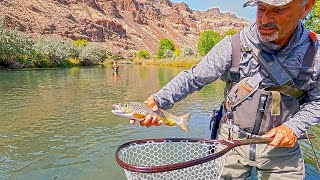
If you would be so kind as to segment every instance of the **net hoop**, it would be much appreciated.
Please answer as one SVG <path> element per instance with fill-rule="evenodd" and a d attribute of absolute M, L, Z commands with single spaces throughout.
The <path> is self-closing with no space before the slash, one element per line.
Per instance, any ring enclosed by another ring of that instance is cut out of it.
<path fill-rule="evenodd" d="M 146 173 L 155 173 L 171 171 L 177 170 L 205 163 L 218 158 L 222 156 L 236 145 L 232 142 L 231 141 L 219 140 L 209 140 L 193 138 L 165 138 L 163 139 L 146 139 L 131 141 L 124 144 L 118 147 L 116 151 L 115 156 L 117 162 L 120 166 L 126 170 L 133 171 L 131 172 Z M 149 143 L 151 142 L 159 143 L 164 142 L 171 142 L 176 143 L 174 142 L 203 143 L 211 144 L 213 145 L 219 143 L 226 146 L 227 147 L 223 149 L 217 153 L 214 153 L 198 159 L 187 161 L 179 163 L 170 164 L 166 165 L 154 166 L 146 167 L 148 166 L 136 166 L 125 162 L 120 158 L 120 154 L 121 150 L 129 147 L 133 145 L 137 145 Z M 231 146 L 229 145 L 232 144 Z"/>

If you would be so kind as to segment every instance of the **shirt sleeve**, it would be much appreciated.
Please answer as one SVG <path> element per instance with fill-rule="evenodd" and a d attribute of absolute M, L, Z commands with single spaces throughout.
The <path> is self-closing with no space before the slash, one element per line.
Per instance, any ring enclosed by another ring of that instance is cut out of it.
<path fill-rule="evenodd" d="M 314 72 L 310 80 L 309 80 L 307 85 L 308 89 L 307 93 L 308 97 L 308 98 L 307 102 L 303 104 L 300 110 L 290 119 L 283 124 L 285 125 L 291 129 L 297 136 L 299 138 L 310 126 L 315 125 L 320 122 L 320 49 L 318 49 L 317 54 L 315 60 Z"/>
<path fill-rule="evenodd" d="M 196 91 L 200 90 L 204 86 L 211 83 L 219 78 L 219 77 L 226 76 L 227 69 L 231 62 L 231 55 L 232 51 L 231 44 L 231 36 L 227 36 L 214 46 L 209 52 L 198 64 L 194 66 L 189 70 L 182 71 L 159 91 L 152 95 L 156 100 L 160 108 L 164 109 L 168 109 L 172 107 L 175 102 L 179 101 L 188 95 Z"/>

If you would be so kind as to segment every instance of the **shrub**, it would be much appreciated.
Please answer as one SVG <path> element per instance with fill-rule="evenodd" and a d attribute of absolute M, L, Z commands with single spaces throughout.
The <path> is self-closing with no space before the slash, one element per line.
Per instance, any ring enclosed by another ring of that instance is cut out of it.
<path fill-rule="evenodd" d="M 174 52 L 172 50 L 166 49 L 164 55 L 165 58 L 172 58 L 174 56 Z"/>
<path fill-rule="evenodd" d="M 97 64 L 103 61 L 106 57 L 106 52 L 105 47 L 99 44 L 95 43 L 91 43 L 87 45 L 80 54 L 79 56 L 80 64 L 83 65 L 92 65 Z"/>
<path fill-rule="evenodd" d="M 206 30 L 202 32 L 201 32 L 199 37 L 198 46 L 198 51 L 201 56 L 203 56 L 207 54 L 211 49 L 216 44 L 220 41 L 220 34 L 212 30 Z"/>
<path fill-rule="evenodd" d="M 47 56 L 45 56 L 41 59 L 40 60 L 38 66 L 40 67 L 47 68 L 51 66 L 51 61 L 49 57 Z"/>
<path fill-rule="evenodd" d="M 79 47 L 82 47 L 87 45 L 88 43 L 86 39 L 79 39 L 75 41 L 74 44 Z"/>
<path fill-rule="evenodd" d="M 170 51 L 174 52 L 175 48 L 174 49 L 174 44 L 172 40 L 165 38 L 161 40 L 158 48 L 157 54 L 157 58 L 160 59 L 165 58 L 165 54 L 166 50 L 170 50 Z"/>
<path fill-rule="evenodd" d="M 67 66 L 79 66 L 80 65 L 80 61 L 78 59 L 72 58 L 68 58 L 66 61 Z"/>
<path fill-rule="evenodd" d="M 181 52 L 181 56 L 186 57 L 191 56 L 195 55 L 194 54 L 193 50 L 189 47 L 184 47 L 186 48 L 182 48 Z"/>
<path fill-rule="evenodd" d="M 143 59 L 149 59 L 150 57 L 150 56 L 149 52 L 145 49 L 141 49 L 138 53 L 138 55 L 137 53 L 138 58 Z"/>
<path fill-rule="evenodd" d="M 3 24 L 2 19 L 0 19 L 0 63 L 5 66 L 9 68 L 20 68 L 26 65 L 22 64 L 25 63 L 29 63 L 26 61 L 30 61 L 30 57 L 32 50 L 33 41 L 22 33 L 14 29 L 12 30 L 6 29 Z"/>
<path fill-rule="evenodd" d="M 177 57 L 181 55 L 181 49 L 180 48 L 176 48 L 174 52 L 174 56 Z"/>
<path fill-rule="evenodd" d="M 66 57 L 75 59 L 79 58 L 80 52 L 83 50 L 84 46 L 78 46 L 72 42 L 68 42 L 70 43 L 66 43 L 65 46 L 66 50 L 65 48 L 67 55 L 68 56 Z"/>
<path fill-rule="evenodd" d="M 0 16 L 0 29 L 2 29 L 6 26 L 4 24 L 4 20 L 3 16 Z"/>
<path fill-rule="evenodd" d="M 68 57 L 67 47 L 66 43 L 63 42 L 58 39 L 53 38 L 51 39 L 41 40 L 36 43 L 33 48 L 34 56 L 34 62 L 35 66 L 38 66 L 43 67 L 41 62 L 45 59 L 47 59 L 44 61 L 49 61 L 44 64 L 49 66 L 50 67 L 65 66 L 65 62 Z"/>

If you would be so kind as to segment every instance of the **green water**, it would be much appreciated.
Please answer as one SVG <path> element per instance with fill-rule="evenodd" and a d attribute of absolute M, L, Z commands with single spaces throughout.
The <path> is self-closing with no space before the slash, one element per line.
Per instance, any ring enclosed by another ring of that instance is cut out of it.
<path fill-rule="evenodd" d="M 217 82 L 189 96 L 184 100 L 176 104 L 170 111 L 175 114 L 184 114 L 192 111 L 190 122 L 190 133 L 186 133 L 176 127 L 163 126 L 147 128 L 136 125 L 129 125 L 128 120 L 111 114 L 112 103 L 132 101 L 143 101 L 151 94 L 155 92 L 182 70 L 178 68 L 170 68 L 143 66 L 123 65 L 119 68 L 119 73 L 115 75 L 111 67 L 98 67 L 63 69 L 18 71 L 0 71 L 0 179 L 125 179 L 125 174 L 115 161 L 114 154 L 117 147 L 126 142 L 137 139 L 167 137 L 183 137 L 208 138 L 210 134 L 209 130 L 210 112 L 213 107 L 218 107 L 222 100 L 223 82 Z M 320 178 L 316 171 L 311 165 L 315 166 L 310 148 L 304 140 L 302 143 L 307 164 L 308 179 Z M 319 156 L 320 139 L 312 141 Z M 316 126 L 312 128 L 314 134 L 319 134 L 320 127 Z"/>

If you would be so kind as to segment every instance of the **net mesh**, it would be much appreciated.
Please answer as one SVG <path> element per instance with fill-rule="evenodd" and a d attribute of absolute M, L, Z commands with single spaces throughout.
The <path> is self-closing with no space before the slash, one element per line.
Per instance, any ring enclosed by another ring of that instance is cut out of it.
<path fill-rule="evenodd" d="M 167 141 L 159 142 L 150 141 L 144 144 L 138 144 L 134 143 L 120 150 L 118 157 L 126 163 L 134 166 L 145 167 L 160 166 L 173 164 L 180 163 L 201 158 L 210 155 L 210 153 L 215 152 L 215 153 L 223 149 L 223 145 L 217 142 L 216 144 L 201 142 L 191 142 L 185 141 L 175 142 Z M 201 164 L 188 167 L 176 170 L 169 171 L 156 173 L 143 173 L 130 171 L 126 169 L 125 170 L 126 175 L 129 180 L 154 179 L 161 180 L 166 179 L 170 179 L 174 180 L 179 179 L 219 179 L 221 175 L 225 160 L 225 155 L 218 158 Z"/>

